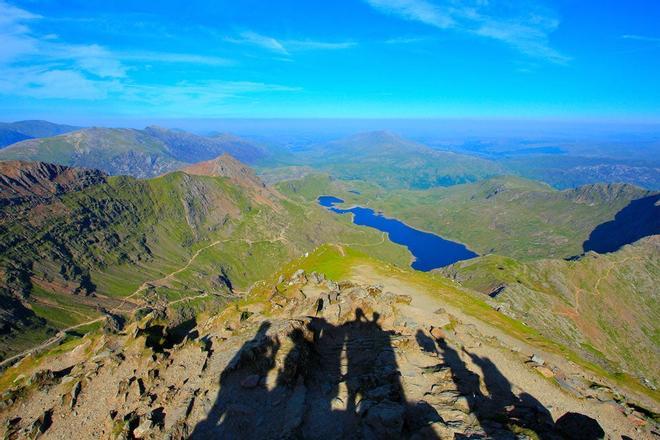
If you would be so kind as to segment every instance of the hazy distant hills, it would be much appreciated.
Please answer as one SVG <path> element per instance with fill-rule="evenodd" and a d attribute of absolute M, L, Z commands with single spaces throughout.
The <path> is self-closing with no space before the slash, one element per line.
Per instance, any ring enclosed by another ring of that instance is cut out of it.
<path fill-rule="evenodd" d="M 41 161 L 71 166 L 100 169 L 112 175 L 130 175 L 136 177 L 153 177 L 180 168 L 190 163 L 211 159 L 227 152 L 247 162 L 253 162 L 265 155 L 265 151 L 249 142 L 233 136 L 225 135 L 209 138 L 184 132 L 155 127 L 149 127 L 144 130 L 117 128 L 86 128 L 57 136 L 25 140 L 14 144 L 0 151 L 0 160 L 22 160 Z"/>
<path fill-rule="evenodd" d="M 81 127 L 52 123 L 47 121 L 35 120 L 28 120 L 9 123 L 0 123 L 0 148 L 4 147 L 23 140 L 34 138 L 54 136 L 69 132 L 74 131 Z"/>
<path fill-rule="evenodd" d="M 250 164 L 266 156 L 266 151 L 252 142 L 230 134 L 223 133 L 208 137 L 200 136 L 180 130 L 172 130 L 155 126 L 148 126 L 143 132 L 162 141 L 168 146 L 173 156 L 179 161 L 193 163 L 214 158 L 222 154 L 228 154 L 240 161 Z"/>
<path fill-rule="evenodd" d="M 293 155 L 289 165 L 309 166 L 331 173 L 334 177 L 352 180 L 364 180 L 376 183 L 386 188 L 410 188 L 421 189 L 436 186 L 446 186 L 475 181 L 488 177 L 504 173 L 504 168 L 491 161 L 472 156 L 449 152 L 438 151 L 424 145 L 408 140 L 388 131 L 378 131 L 358 134 L 342 139 L 323 144 L 314 145 Z"/>
<path fill-rule="evenodd" d="M 530 155 L 508 158 L 498 161 L 513 174 L 544 181 L 559 189 L 563 189 L 598 182 L 611 182 L 628 183 L 650 189 L 660 189 L 660 163 L 654 156 L 653 152 L 649 150 L 647 159 L 616 159 L 605 157 L 591 157 L 564 155 Z"/>

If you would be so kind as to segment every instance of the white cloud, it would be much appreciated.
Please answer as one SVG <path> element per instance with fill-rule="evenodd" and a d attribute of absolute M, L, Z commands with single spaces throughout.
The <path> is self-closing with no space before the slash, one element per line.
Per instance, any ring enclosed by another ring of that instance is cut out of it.
<path fill-rule="evenodd" d="M 195 116 L 224 113 L 227 105 L 252 101 L 255 95 L 261 95 L 265 93 L 286 93 L 299 92 L 301 88 L 275 84 L 244 81 L 207 81 L 193 82 L 184 81 L 171 85 L 146 85 L 142 84 L 128 85 L 123 92 L 123 96 L 134 104 L 131 108 L 133 112 L 142 113 L 146 110 L 164 114 L 176 114 L 180 116 Z"/>
<path fill-rule="evenodd" d="M 394 37 L 396 38 L 391 38 L 384 41 L 385 44 L 409 44 L 416 43 L 429 40 L 429 38 L 419 37 Z"/>
<path fill-rule="evenodd" d="M 333 50 L 346 49 L 355 47 L 358 43 L 348 41 L 346 42 L 330 42 L 314 40 L 279 40 L 275 38 L 250 31 L 239 33 L 239 38 L 229 37 L 225 38 L 226 41 L 238 44 L 247 44 L 259 47 L 281 55 L 289 56 L 291 52 L 309 50 Z"/>
<path fill-rule="evenodd" d="M 104 99 L 112 92 L 120 90 L 122 86 L 115 81 L 94 80 L 88 78 L 78 71 L 73 70 L 50 68 L 52 69 L 34 68 L 14 68 L 12 69 L 0 69 L 0 94 L 5 94 L 43 99 L 66 99 L 87 100 Z"/>
<path fill-rule="evenodd" d="M 41 17 L 0 0 L 0 94 L 12 96 L 41 99 L 98 100 L 110 98 L 144 104 L 143 109 L 149 105 L 161 104 L 174 107 L 183 104 L 193 106 L 198 102 L 216 103 L 225 99 L 235 99 L 242 94 L 278 92 L 291 92 L 297 89 L 279 85 L 247 82 L 225 82 L 217 81 L 150 86 L 133 82 L 129 76 L 130 71 L 135 68 L 131 64 L 141 62 L 194 64 L 216 66 L 231 65 L 232 61 L 221 57 L 192 54 L 133 50 L 129 51 L 114 51 L 96 44 L 70 44 L 54 34 L 39 35 L 32 30 L 33 26 Z"/>
<path fill-rule="evenodd" d="M 283 44 L 291 50 L 333 50 L 346 49 L 354 47 L 358 44 L 354 42 L 329 42 L 309 40 L 288 40 Z"/>
<path fill-rule="evenodd" d="M 456 25 L 449 11 L 424 0 L 366 0 L 371 6 L 385 12 L 401 16 L 406 19 L 418 21 L 437 27 L 447 29 Z"/>
<path fill-rule="evenodd" d="M 364 0 L 370 5 L 381 12 L 409 20 L 416 21 L 441 29 L 453 30 L 499 41 L 508 45 L 528 56 L 543 59 L 557 63 L 565 63 L 570 59 L 549 45 L 549 35 L 558 27 L 559 23 L 550 12 L 534 6 L 532 2 L 524 2 L 520 0 L 507 1 L 467 0 Z"/>
<path fill-rule="evenodd" d="M 71 44 L 54 34 L 40 35 L 34 31 L 34 23 L 43 18 L 0 0 L 0 95 L 39 99 L 94 100 L 110 100 L 129 103 L 132 112 L 168 112 L 178 114 L 208 114 L 221 111 L 230 102 L 246 103 L 248 98 L 257 99 L 260 94 L 279 93 L 292 93 L 301 89 L 284 85 L 241 81 L 212 81 L 180 82 L 173 84 L 146 84 L 135 81 L 131 74 L 139 63 L 175 63 L 220 66 L 232 65 L 232 61 L 221 57 L 196 54 L 133 50 L 117 51 L 95 44 Z M 288 56 L 287 50 L 275 40 L 248 33 L 242 36 L 283 55 Z M 296 49 L 301 49 L 306 45 L 312 47 L 314 42 L 301 42 Z"/>
<path fill-rule="evenodd" d="M 280 54 L 288 55 L 288 52 L 284 46 L 277 39 L 250 31 L 246 31 L 241 33 L 239 38 L 227 38 L 225 40 L 233 43 L 254 45 Z"/>
<path fill-rule="evenodd" d="M 227 66 L 235 64 L 232 60 L 220 57 L 181 53 L 169 53 L 146 51 L 135 51 L 131 52 L 115 52 L 116 55 L 123 60 L 150 62 L 177 63 L 184 63 L 204 65 L 215 66 Z"/>
<path fill-rule="evenodd" d="M 660 37 L 652 37 L 639 35 L 629 34 L 625 34 L 627 35 L 622 35 L 621 38 L 625 39 L 634 40 L 653 43 L 660 43 Z"/>

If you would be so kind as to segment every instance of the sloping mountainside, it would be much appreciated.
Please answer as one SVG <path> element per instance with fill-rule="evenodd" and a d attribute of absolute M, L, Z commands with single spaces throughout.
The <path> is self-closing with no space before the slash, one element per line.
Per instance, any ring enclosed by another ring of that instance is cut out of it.
<path fill-rule="evenodd" d="M 654 388 L 660 386 L 660 376 L 657 367 L 660 312 L 657 284 L 660 277 L 660 234 L 643 239 L 616 252 L 603 255 L 590 252 L 576 261 L 542 260 L 526 263 L 509 258 L 493 255 L 457 263 L 440 271 L 466 286 L 495 298 L 493 303 L 505 313 L 541 330 L 550 339 L 562 341 L 593 361 L 612 371 L 631 373 Z"/>
<path fill-rule="evenodd" d="M 52 123 L 47 121 L 33 120 L 28 120 L 9 123 L 0 123 L 0 148 L 27 139 L 43 137 L 49 137 L 58 135 L 77 130 L 81 127 Z"/>
<path fill-rule="evenodd" d="M 297 152 L 290 165 L 308 165 L 328 172 L 337 178 L 369 181 L 387 188 L 408 188 L 421 189 L 436 186 L 447 186 L 474 181 L 494 175 L 503 174 L 503 168 L 491 161 L 471 156 L 435 150 L 423 145 L 402 138 L 390 132 L 379 131 L 358 134 L 345 139 L 334 141 L 327 144 L 311 146 L 307 151 Z"/>
<path fill-rule="evenodd" d="M 176 320 L 161 308 L 151 307 L 114 333 L 93 332 L 46 353 L 26 358 L 0 376 L 2 393 L 1 428 L 7 438 L 42 434 L 55 438 L 273 438 L 383 438 L 446 439 L 469 438 L 520 439 L 652 438 L 658 427 L 652 416 L 658 402 L 620 387 L 613 381 L 599 376 L 578 360 L 567 362 L 563 348 L 490 308 L 475 295 L 436 275 L 395 269 L 344 246 L 328 245 L 292 262 L 245 298 L 216 313 Z"/>
<path fill-rule="evenodd" d="M 0 151 L 0 160 L 19 160 L 42 161 L 77 167 L 96 168 L 112 175 L 129 175 L 135 177 L 153 177 L 182 167 L 190 163 L 212 159 L 224 153 L 234 154 L 238 158 L 254 161 L 266 155 L 262 149 L 244 140 L 227 135 L 214 138 L 207 138 L 184 132 L 154 127 L 149 127 L 144 130 L 109 128 L 89 128 L 53 137 L 26 140 L 12 145 Z"/>
<path fill-rule="evenodd" d="M 30 161 L 40 161 L 78 167 L 95 168 L 113 175 L 131 175 L 135 177 L 147 177 L 162 174 L 180 167 L 184 164 L 175 158 L 165 143 L 138 130 L 128 129 L 89 128 L 58 136 L 28 140 L 15 144 L 0 151 L 0 159 L 5 160 L 10 159 Z"/>
<path fill-rule="evenodd" d="M 193 297 L 198 305 L 221 303 L 232 298 L 275 270 L 284 262 L 326 241 L 341 241 L 368 246 L 377 254 L 394 262 L 406 262 L 410 257 L 404 249 L 383 240 L 380 234 L 358 228 L 316 206 L 303 206 L 264 186 L 244 165 L 224 155 L 216 161 L 191 168 L 189 172 L 173 172 L 157 178 L 141 180 L 124 176 L 110 177 L 95 170 L 84 170 L 40 163 L 6 162 L 1 165 L 2 202 L 0 209 L 0 287 L 4 301 L 20 312 L 45 321 L 54 336 L 54 329 L 71 329 L 99 323 L 101 313 L 129 313 L 147 300 L 182 301 Z M 4 357 L 32 346 L 43 339 L 44 325 L 33 325 L 35 333 L 22 330 L 11 313 L 3 317 L 3 330 L 0 350 Z"/>
<path fill-rule="evenodd" d="M 145 127 L 145 133 L 164 142 L 170 149 L 173 156 L 183 162 L 193 163 L 211 159 L 224 154 L 228 154 L 242 162 L 250 164 L 266 156 L 266 151 L 253 143 L 229 134 L 220 134 L 209 137 L 200 136 L 180 130 L 171 130 L 155 126 Z"/>
<path fill-rule="evenodd" d="M 582 254 L 584 241 L 600 242 L 600 233 L 615 217 L 621 220 L 616 223 L 617 231 L 609 240 L 618 239 L 618 245 L 627 243 L 626 238 L 638 239 L 646 232 L 657 230 L 657 209 L 649 206 L 649 200 L 657 200 L 657 194 L 628 184 L 593 184 L 569 190 L 559 191 L 541 183 L 509 176 L 492 178 L 477 183 L 418 191 L 387 191 L 375 186 L 362 183 L 331 180 L 327 176 L 315 175 L 300 180 L 280 183 L 280 189 L 288 194 L 299 194 L 312 201 L 322 194 L 333 195 L 344 199 L 349 206 L 355 204 L 368 207 L 403 221 L 416 228 L 429 231 L 466 244 L 478 254 L 495 253 L 525 260 L 549 257 L 566 258 Z M 635 210 L 634 219 L 625 213 L 641 203 L 643 207 Z"/>

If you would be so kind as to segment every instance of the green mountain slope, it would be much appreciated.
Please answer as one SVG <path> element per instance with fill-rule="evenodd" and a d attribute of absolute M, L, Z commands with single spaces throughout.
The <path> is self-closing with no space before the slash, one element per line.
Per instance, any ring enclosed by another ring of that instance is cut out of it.
<path fill-rule="evenodd" d="M 559 191 L 541 183 L 514 177 L 498 177 L 471 184 L 417 191 L 408 190 L 386 191 L 379 187 L 358 182 L 344 182 L 317 175 L 280 185 L 292 187 L 288 191 L 302 193 L 311 201 L 322 194 L 335 195 L 345 200 L 348 205 L 355 204 L 367 206 L 404 221 L 414 227 L 436 233 L 447 238 L 465 243 L 479 254 L 495 253 L 525 260 L 547 257 L 565 258 L 581 254 L 583 244 L 598 226 L 610 221 L 633 201 L 653 196 L 652 192 L 626 184 L 593 184 L 570 190 Z M 351 191 L 358 190 L 359 195 Z"/>
<path fill-rule="evenodd" d="M 616 252 L 603 255 L 591 252 L 576 261 L 546 259 L 525 263 L 510 258 L 492 255 L 458 263 L 439 271 L 469 288 L 494 296 L 494 305 L 507 314 L 541 331 L 550 339 L 563 342 L 593 361 L 613 371 L 625 372 L 647 380 L 656 387 L 660 384 L 660 376 L 657 369 L 658 347 L 660 340 L 660 305 L 656 283 L 660 277 L 660 235 L 654 235 L 643 239 Z"/>
<path fill-rule="evenodd" d="M 70 166 L 96 168 L 115 175 L 120 174 L 132 175 L 136 177 L 146 177 L 161 174 L 182 166 L 182 162 L 175 159 L 166 144 L 138 130 L 128 129 L 89 128 L 58 136 L 47 138 L 33 139 L 20 142 L 0 151 L 0 159 L 28 160 L 55 163 Z"/>
<path fill-rule="evenodd" d="M 378 233 L 353 226 L 348 219 L 339 218 L 316 206 L 306 206 L 285 197 L 255 180 L 245 178 L 242 164 L 222 156 L 211 166 L 186 172 L 173 172 L 157 178 L 141 180 L 125 176 L 107 177 L 93 170 L 77 170 L 49 165 L 47 173 L 39 173 L 40 166 L 22 162 L 10 162 L 0 180 L 22 189 L 7 196 L 0 213 L 0 287 L 6 300 L 16 301 L 55 328 L 84 323 L 98 315 L 97 307 L 127 313 L 144 302 L 145 295 L 159 295 L 170 300 L 203 295 L 216 301 L 224 301 L 268 275 L 284 262 L 326 241 L 341 241 L 369 247 L 375 254 L 394 262 L 406 263 L 411 256 L 402 248 L 384 241 Z M 20 348 L 12 345 L 17 328 L 8 320 L 2 350 L 6 355 Z M 75 186 L 66 184 L 73 181 L 88 181 L 89 185 Z M 17 174 L 23 178 L 11 180 Z"/>

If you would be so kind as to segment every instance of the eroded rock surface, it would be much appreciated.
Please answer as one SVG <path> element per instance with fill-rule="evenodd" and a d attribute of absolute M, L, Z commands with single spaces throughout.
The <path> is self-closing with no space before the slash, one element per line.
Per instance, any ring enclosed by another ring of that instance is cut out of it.
<path fill-rule="evenodd" d="M 533 396 L 533 391 L 514 388 L 494 362 L 452 337 L 453 331 L 446 326 L 454 319 L 442 310 L 422 311 L 412 308 L 410 295 L 389 292 L 380 287 L 328 281 L 322 276 L 298 271 L 289 279 L 281 278 L 263 301 L 229 309 L 188 330 L 183 337 L 154 313 L 115 332 L 89 337 L 84 347 L 57 359 L 59 371 L 45 371 L 16 382 L 10 393 L 3 395 L 2 428 L 8 439 L 42 435 L 49 438 L 242 438 L 281 439 L 285 438 L 354 439 L 440 438 L 559 439 L 578 428 L 592 439 L 606 435 L 596 419 L 569 412 L 556 423 L 549 409 Z M 648 431 L 638 431 L 642 439 Z"/>

